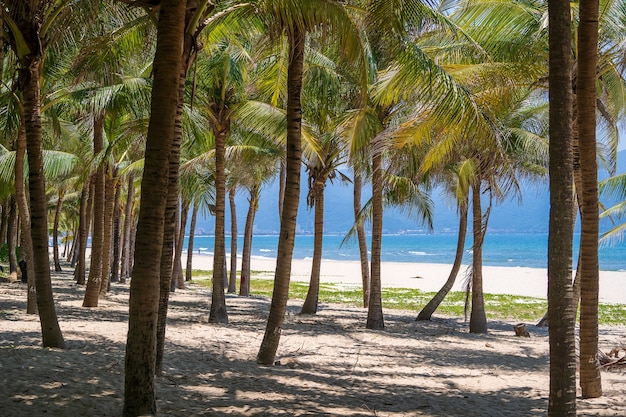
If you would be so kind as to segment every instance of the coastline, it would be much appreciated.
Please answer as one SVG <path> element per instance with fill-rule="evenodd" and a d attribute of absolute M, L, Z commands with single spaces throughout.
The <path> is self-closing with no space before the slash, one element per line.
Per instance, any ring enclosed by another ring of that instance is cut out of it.
<path fill-rule="evenodd" d="M 543 268 L 483 266 L 484 293 L 505 294 L 543 298 L 547 298 L 547 269 Z M 397 262 L 381 262 L 381 278 L 383 287 L 416 288 L 427 292 L 438 291 L 447 279 L 452 266 L 450 264 Z M 323 259 L 321 266 L 321 282 L 355 286 L 361 286 L 360 261 L 340 261 Z M 600 303 L 626 304 L 626 271 L 600 271 Z M 291 277 L 292 281 L 308 282 L 310 278 L 312 259 L 293 259 Z M 268 280 L 272 278 L 276 262 L 275 258 L 251 257 L 251 271 L 266 271 Z M 192 259 L 193 269 L 212 270 L 213 264 L 213 256 L 194 253 Z M 452 291 L 462 291 L 468 265 L 462 265 Z M 238 256 L 238 268 L 241 268 L 241 258 Z"/>

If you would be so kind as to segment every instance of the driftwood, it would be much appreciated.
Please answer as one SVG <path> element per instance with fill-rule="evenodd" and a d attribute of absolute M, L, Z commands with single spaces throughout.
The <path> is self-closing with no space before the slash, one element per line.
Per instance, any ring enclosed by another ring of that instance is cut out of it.
<path fill-rule="evenodd" d="M 611 370 L 614 368 L 626 368 L 626 346 L 613 348 L 608 354 L 598 350 L 598 359 L 599 365 L 601 369 Z"/>
<path fill-rule="evenodd" d="M 530 337 L 530 335 L 527 329 L 526 324 L 522 323 L 521 323 L 514 326 L 515 335 L 519 337 Z"/>

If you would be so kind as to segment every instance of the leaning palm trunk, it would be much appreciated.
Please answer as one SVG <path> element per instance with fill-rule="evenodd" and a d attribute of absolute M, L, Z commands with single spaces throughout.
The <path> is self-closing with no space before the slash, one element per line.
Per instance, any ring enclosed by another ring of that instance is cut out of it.
<path fill-rule="evenodd" d="M 483 224 L 482 206 L 481 203 L 481 186 L 479 179 L 472 187 L 473 236 L 474 239 L 473 248 L 472 278 L 471 287 L 472 300 L 469 329 L 470 333 L 486 333 L 488 329 L 484 305 L 482 265 L 482 250 L 486 228 L 486 220 Z"/>
<path fill-rule="evenodd" d="M 289 292 L 289 286 L 299 200 L 300 192 L 301 142 L 301 120 L 302 116 L 301 97 L 305 43 L 305 33 L 296 26 L 288 31 L 289 49 L 289 63 L 287 75 L 287 112 L 286 177 L 285 190 L 281 213 L 280 234 L 277 251 L 277 260 L 272 301 L 264 337 L 257 356 L 257 363 L 268 365 L 273 364 L 279 344 L 282 326 L 284 319 Z"/>
<path fill-rule="evenodd" d="M 35 52 L 21 60 L 18 72 L 18 81 L 23 97 L 23 102 L 29 173 L 30 218 L 31 222 L 32 250 L 37 298 L 37 304 L 39 312 L 44 347 L 52 347 L 63 348 L 65 344 L 58 322 L 53 297 L 49 260 L 46 189 L 43 168 L 43 147 L 41 117 L 41 102 L 39 82 L 41 74 L 42 56 Z M 30 22 L 24 26 L 31 29 L 35 27 Z M 39 51 L 38 47 L 31 45 L 33 51 Z"/>
<path fill-rule="evenodd" d="M 549 94 L 550 98 L 549 115 L 549 137 L 550 222 L 548 244 L 548 303 L 550 358 L 550 386 L 548 408 L 548 417 L 576 417 L 576 367 L 574 329 L 575 318 L 572 298 L 571 271 L 572 259 L 573 211 L 572 186 L 573 176 L 572 146 L 571 35 L 571 17 L 570 2 L 566 0 L 553 0 L 548 2 L 549 30 Z"/>
<path fill-rule="evenodd" d="M 178 288 L 185 289 L 185 282 L 182 269 L 182 253 L 184 242 L 184 238 L 190 203 L 185 199 L 183 199 L 180 212 L 180 221 L 178 225 L 178 234 L 175 243 L 175 248 L 172 271 L 172 281 L 176 280 Z"/>
<path fill-rule="evenodd" d="M 599 0 L 582 0 L 580 4 L 580 18 L 578 46 L 577 108 L 580 160 L 582 179 L 582 192 L 583 196 L 581 222 L 581 237 L 580 250 L 581 254 L 580 291 L 581 298 L 580 319 L 580 383 L 583 398 L 596 398 L 602 395 L 601 377 L 598 359 L 598 306 L 599 284 L 598 240 L 599 236 L 598 211 L 598 193 L 596 137 L 597 64 Z"/>
<path fill-rule="evenodd" d="M 314 186 L 315 189 L 314 194 L 315 214 L 314 227 L 314 250 L 312 264 L 312 269 L 309 287 L 305 301 L 301 310 L 301 314 L 316 314 L 318 306 L 321 267 L 323 244 L 324 208 L 324 191 L 325 185 L 322 180 L 316 180 Z"/>
<path fill-rule="evenodd" d="M 359 218 L 361 211 L 362 178 L 361 174 L 357 172 L 355 167 L 353 190 L 353 205 L 356 229 L 359 248 L 362 281 L 363 301 L 364 308 L 368 308 L 369 304 L 370 290 L 370 276 L 367 243 L 364 225 L 364 222 Z"/>
<path fill-rule="evenodd" d="M 188 241 L 186 262 L 185 281 L 191 281 L 193 272 L 192 267 L 192 259 L 194 247 L 194 242 L 195 230 L 197 219 L 197 215 L 199 208 L 199 201 L 195 200 L 193 205 L 192 214 L 190 222 L 190 226 L 189 237 Z"/>
<path fill-rule="evenodd" d="M 380 330 L 384 329 L 384 319 L 382 307 L 381 256 L 382 235 L 383 223 L 383 184 L 382 161 L 382 153 L 374 150 L 372 158 L 372 231 L 371 258 L 370 293 L 366 328 L 376 330 Z"/>
<path fill-rule="evenodd" d="M 242 261 L 239 296 L 250 296 L 251 265 L 251 257 L 252 245 L 253 227 L 255 215 L 258 208 L 259 189 L 259 185 L 254 185 L 250 190 L 249 206 L 244 231 L 244 235 L 242 253 Z"/>
<path fill-rule="evenodd" d="M 459 207 L 460 213 L 459 229 L 457 243 L 455 258 L 452 269 L 447 280 L 443 286 L 419 313 L 416 320 L 430 320 L 433 314 L 452 288 L 455 282 L 462 263 L 465 241 L 467 230 L 467 223 L 468 207 L 467 200 Z"/>
<path fill-rule="evenodd" d="M 135 259 L 130 289 L 129 329 L 126 347 L 125 366 L 124 417 L 156 414 L 156 401 L 154 387 L 156 356 L 156 330 L 159 302 L 161 256 L 163 247 L 163 235 L 167 195 L 162 192 L 168 187 L 170 153 L 176 120 L 180 79 L 186 1 L 162 0 L 159 14 L 156 51 L 153 65 L 154 71 L 150 119 L 147 136 L 139 218 L 136 239 L 139 243 L 135 248 Z"/>

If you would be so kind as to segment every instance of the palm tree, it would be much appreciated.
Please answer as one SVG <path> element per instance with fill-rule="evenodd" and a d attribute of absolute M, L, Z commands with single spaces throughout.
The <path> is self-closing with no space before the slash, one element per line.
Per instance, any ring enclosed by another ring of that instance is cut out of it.
<path fill-rule="evenodd" d="M 571 283 L 573 216 L 572 183 L 573 179 L 572 144 L 571 39 L 570 5 L 568 1 L 550 1 L 548 5 L 549 23 L 549 72 L 550 118 L 550 225 L 548 248 L 548 301 L 550 356 L 550 386 L 548 408 L 548 416 L 576 416 L 576 367 L 574 329 L 575 317 L 573 309 L 573 293 Z"/>
<path fill-rule="evenodd" d="M 156 415 L 156 402 L 154 390 L 154 381 L 156 358 L 156 328 L 159 303 L 161 254 L 163 247 L 163 232 L 167 199 L 162 190 L 167 189 L 171 146 L 176 122 L 180 80 L 186 3 L 173 0 L 162 0 L 160 5 L 156 51 L 153 64 L 154 72 L 150 120 L 146 145 L 144 175 L 142 181 L 141 201 L 137 231 L 137 242 L 130 294 L 129 330 L 126 348 L 125 369 L 125 384 L 123 416 L 134 417 L 147 414 Z"/>
<path fill-rule="evenodd" d="M 49 47 L 56 22 L 63 22 L 69 24 L 68 15 L 70 2 L 38 1 L 33 0 L 23 1 L 6 0 L 2 2 L 5 22 L 12 34 L 11 47 L 18 58 L 18 87 L 22 97 L 25 133 L 29 168 L 30 213 L 34 271 L 37 290 L 37 302 L 41 321 L 43 343 L 45 347 L 64 347 L 65 343 L 59 326 L 53 299 L 48 252 L 47 203 L 42 151 L 41 94 L 40 82 L 41 72 L 46 46 Z M 57 27 L 61 29 L 60 23 Z"/>
<path fill-rule="evenodd" d="M 257 363 L 269 365 L 273 363 L 277 351 L 288 298 L 290 275 L 300 188 L 301 139 L 302 135 L 301 126 L 302 115 L 301 100 L 306 34 L 321 24 L 331 25 L 344 45 L 344 54 L 353 59 L 359 59 L 361 42 L 355 27 L 340 4 L 328 1 L 302 1 L 290 2 L 278 0 L 260 2 L 261 17 L 271 19 L 265 27 L 275 27 L 281 32 L 286 32 L 289 48 L 289 63 L 287 73 L 287 93 L 286 112 L 287 118 L 286 173 L 285 191 L 281 214 L 281 227 L 277 255 L 277 262 L 271 308 L 263 340 L 257 356 Z"/>
<path fill-rule="evenodd" d="M 582 0 L 579 5 L 578 58 L 578 75 L 576 81 L 577 127 L 582 183 L 580 265 L 581 310 L 580 315 L 580 382 L 583 398 L 596 398 L 602 395 L 600 368 L 597 360 L 598 346 L 598 305 L 599 283 L 598 241 L 599 235 L 598 202 L 598 180 L 596 156 L 596 123 L 598 40 L 599 0 Z"/>

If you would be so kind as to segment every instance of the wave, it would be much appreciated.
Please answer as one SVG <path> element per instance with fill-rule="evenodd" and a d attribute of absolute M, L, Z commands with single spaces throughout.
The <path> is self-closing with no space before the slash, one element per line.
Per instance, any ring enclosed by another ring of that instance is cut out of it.
<path fill-rule="evenodd" d="M 259 249 L 259 252 L 272 252 L 275 250 L 269 249 Z"/>
<path fill-rule="evenodd" d="M 408 251 L 408 253 L 412 255 L 423 256 L 429 256 L 433 255 L 433 254 L 421 251 Z"/>

